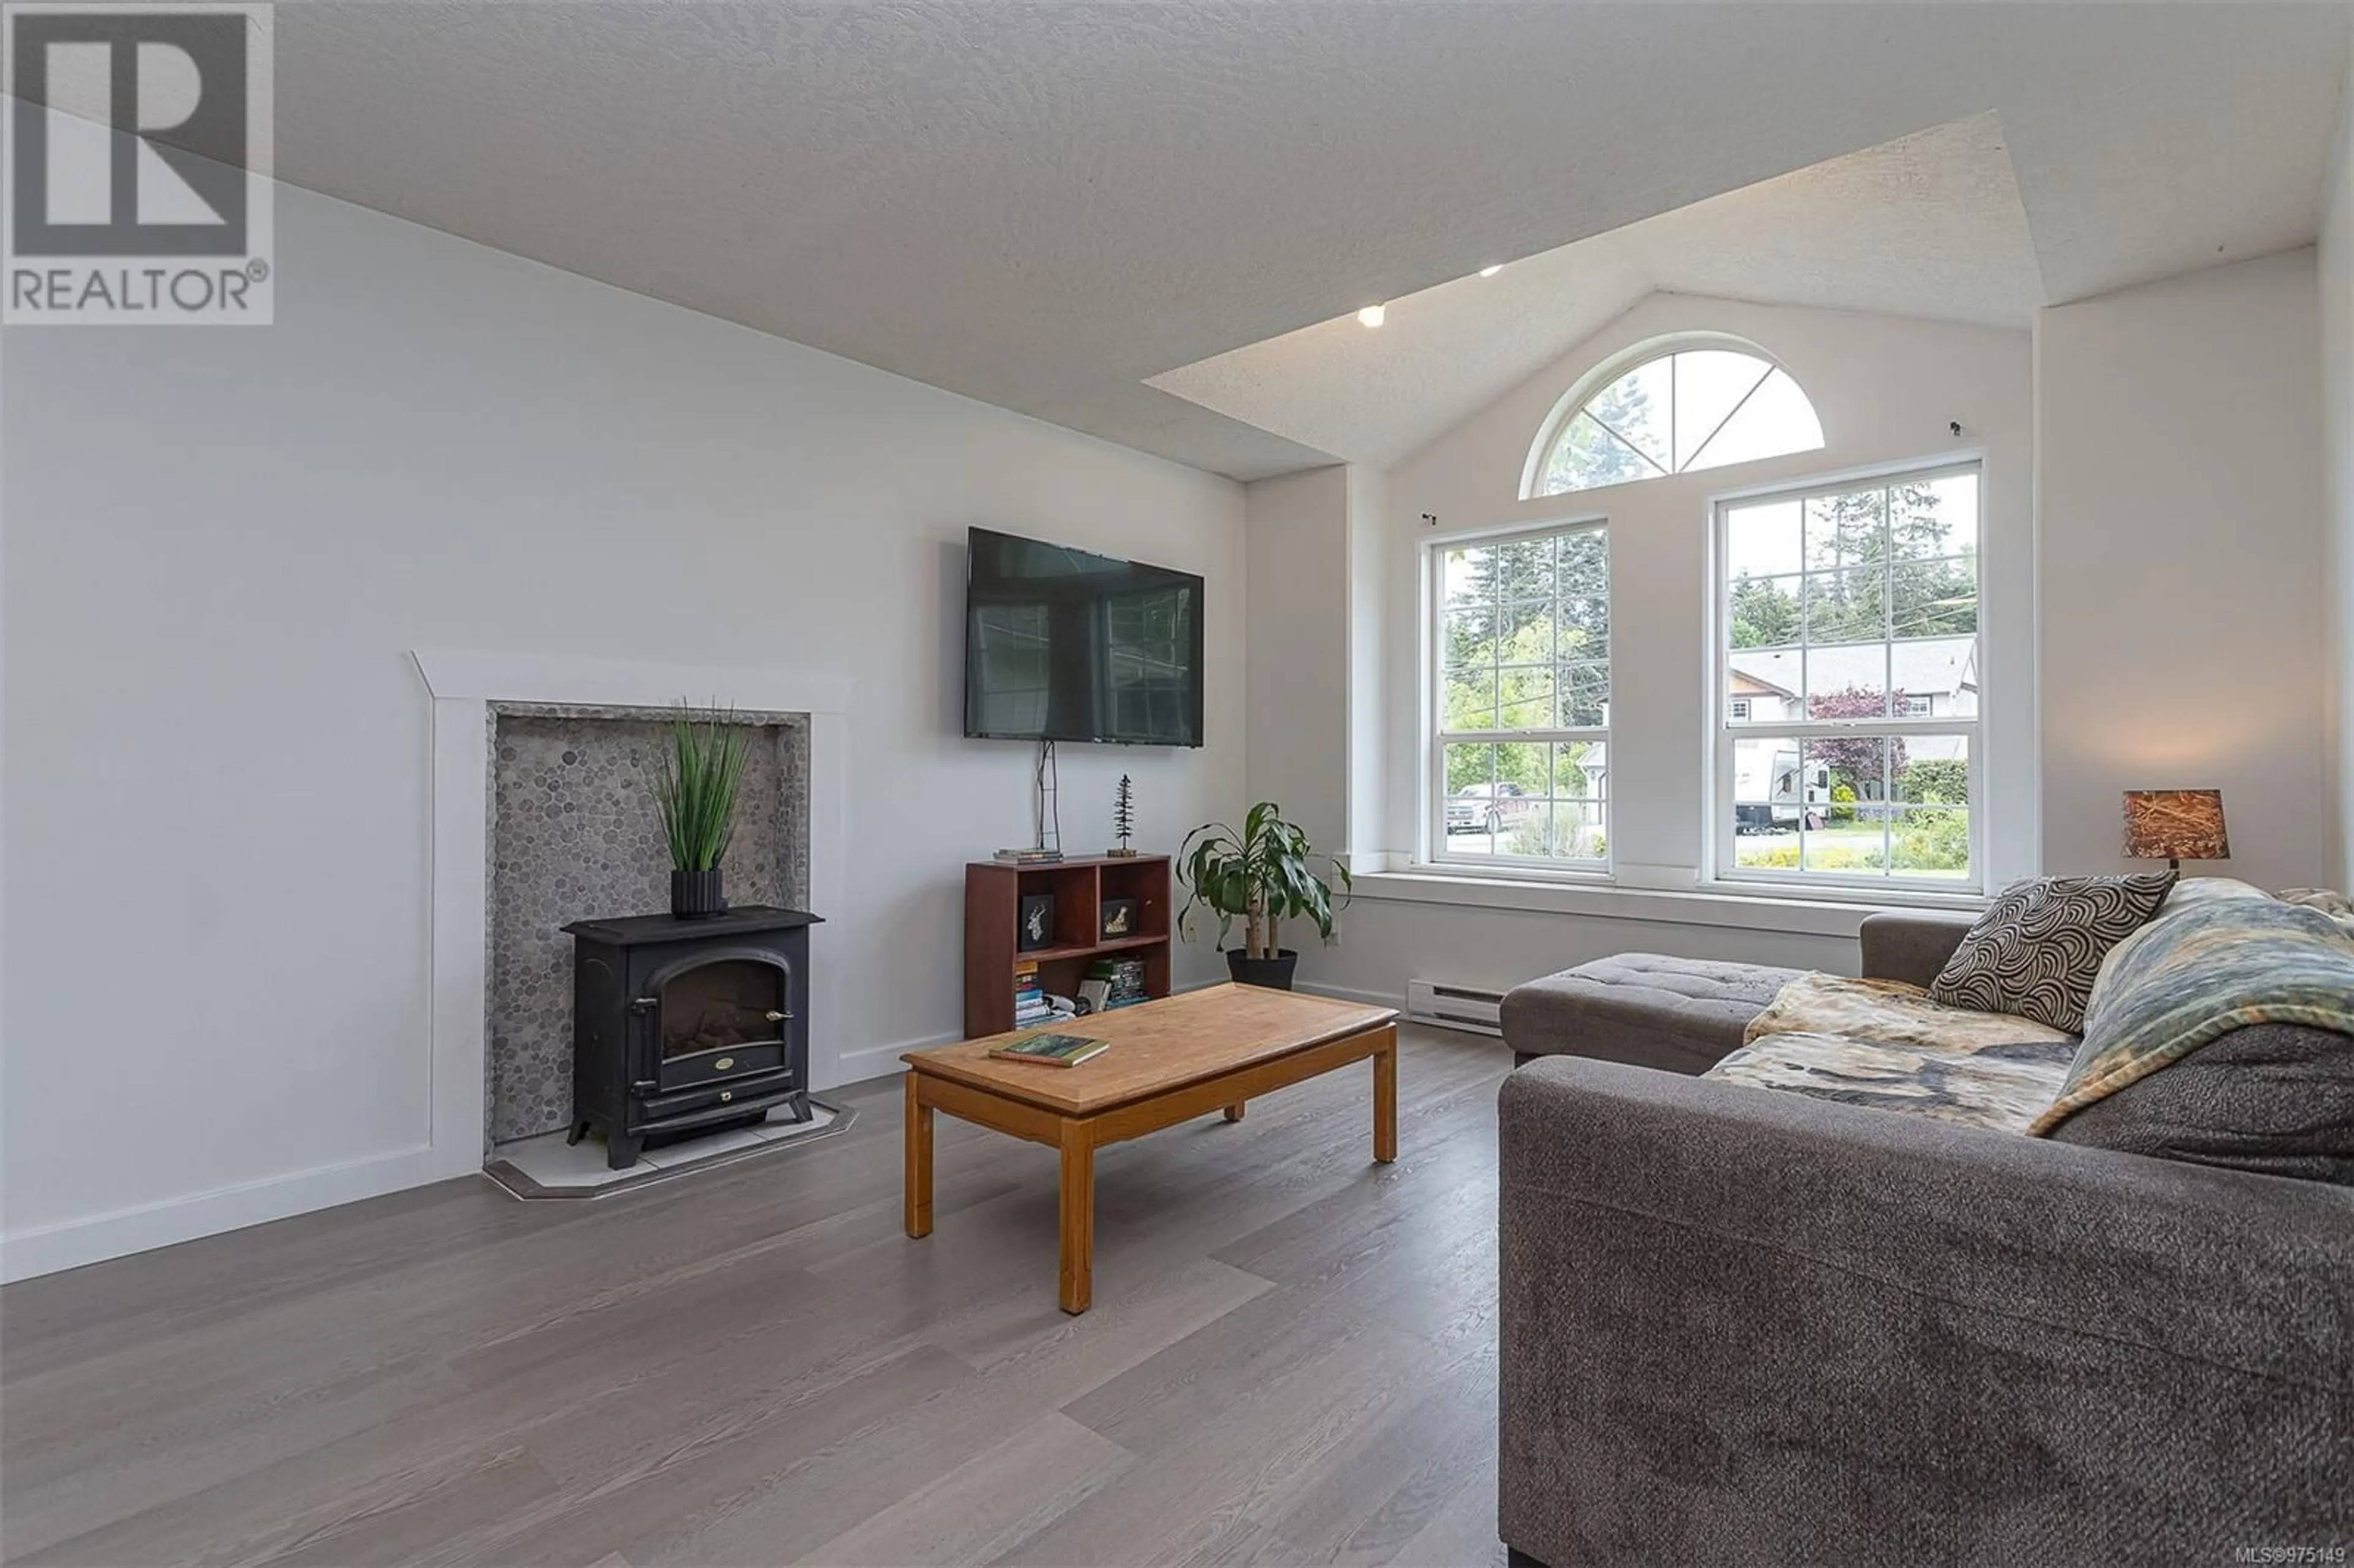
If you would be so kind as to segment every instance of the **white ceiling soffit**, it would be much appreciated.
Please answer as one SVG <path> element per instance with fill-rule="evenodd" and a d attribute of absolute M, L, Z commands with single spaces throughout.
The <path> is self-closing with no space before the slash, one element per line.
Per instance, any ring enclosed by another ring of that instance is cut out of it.
<path fill-rule="evenodd" d="M 497 3 L 493 0 L 281 0 L 276 9 L 275 149 L 280 177 L 424 225 L 1217 471 L 1246 474 L 1303 457 L 1266 435 L 1134 390 L 1145 378 L 1323 320 L 1939 125 L 1999 111 L 2053 298 L 2310 237 L 2346 43 L 2344 5 L 1595 5 L 1553 0 L 1433 5 L 1377 0 L 1187 0 L 1183 3 Z"/>
<path fill-rule="evenodd" d="M 1153 377 L 1151 385 L 1351 461 L 1391 464 L 1542 369 L 1654 290 L 2022 326 L 2043 299 L 2036 258 L 1996 116 L 1989 114 L 1898 140 L 1511 263 L 1491 278 L 1471 276 L 1389 302 L 1377 331 L 1347 315 Z"/>

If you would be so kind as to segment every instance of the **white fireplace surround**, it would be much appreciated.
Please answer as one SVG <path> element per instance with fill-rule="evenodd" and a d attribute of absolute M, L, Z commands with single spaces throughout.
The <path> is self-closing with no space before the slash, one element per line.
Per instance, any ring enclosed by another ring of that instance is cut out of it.
<path fill-rule="evenodd" d="M 756 667 L 710 667 L 468 650 L 419 649 L 411 655 L 431 697 L 430 1078 L 428 1181 L 480 1171 L 484 1158 L 491 779 L 491 705 L 504 704 L 664 709 L 682 699 L 758 711 L 808 714 L 809 893 L 811 909 L 829 922 L 811 930 L 811 1075 L 813 1088 L 839 1083 L 842 1018 L 836 964 L 827 956 L 851 913 L 846 898 L 848 679 Z"/>

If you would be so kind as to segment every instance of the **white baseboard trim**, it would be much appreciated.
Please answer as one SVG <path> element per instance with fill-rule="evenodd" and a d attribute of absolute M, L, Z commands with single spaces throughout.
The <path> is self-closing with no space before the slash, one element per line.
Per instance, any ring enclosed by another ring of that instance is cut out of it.
<path fill-rule="evenodd" d="M 962 1038 L 960 1031 L 844 1051 L 836 1057 L 836 1081 L 831 1086 L 818 1086 L 815 1092 L 823 1093 L 826 1087 L 838 1087 L 903 1073 L 904 1065 L 899 1059 L 904 1054 L 954 1043 Z"/>
<path fill-rule="evenodd" d="M 1334 999 L 1397 1009 L 1403 1015 L 1405 1006 L 1405 999 L 1402 993 L 1393 994 L 1311 981 L 1295 981 L 1295 989 L 1305 992 Z"/>
<path fill-rule="evenodd" d="M 422 1148 L 278 1176 L 20 1231 L 0 1238 L 0 1280 L 13 1282 L 410 1188 L 447 1178 L 447 1172 L 437 1168 L 431 1148 Z"/>

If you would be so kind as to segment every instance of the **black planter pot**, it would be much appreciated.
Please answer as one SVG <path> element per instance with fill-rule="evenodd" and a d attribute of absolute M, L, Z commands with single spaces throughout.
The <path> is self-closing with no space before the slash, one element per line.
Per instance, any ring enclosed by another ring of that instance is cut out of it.
<path fill-rule="evenodd" d="M 708 918 L 725 913 L 727 907 L 722 888 L 722 869 L 716 867 L 705 871 L 673 870 L 671 874 L 671 904 L 673 916 L 685 919 Z"/>
<path fill-rule="evenodd" d="M 1248 957 L 1246 949 L 1228 949 L 1225 953 L 1231 978 L 1235 983 L 1285 991 L 1292 991 L 1294 972 L 1299 956 L 1295 949 L 1282 949 L 1273 958 L 1255 959 Z"/>

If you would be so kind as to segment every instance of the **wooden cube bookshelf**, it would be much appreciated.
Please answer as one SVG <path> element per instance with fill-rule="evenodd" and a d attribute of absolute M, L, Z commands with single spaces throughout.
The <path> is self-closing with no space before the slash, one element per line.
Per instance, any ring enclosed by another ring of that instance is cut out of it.
<path fill-rule="evenodd" d="M 1037 961 L 1042 988 L 1051 994 L 1074 997 L 1090 962 L 1104 958 L 1140 958 L 1144 960 L 1146 991 L 1154 999 L 1170 994 L 1172 906 L 1170 858 L 1140 854 L 1132 857 L 1096 857 L 1023 866 L 991 860 L 968 863 L 966 871 L 965 969 L 965 1037 L 977 1038 L 1014 1029 L 1014 969 L 1022 961 Z M 1051 895 L 1055 902 L 1052 945 L 1028 953 L 1018 949 L 1021 899 L 1034 895 Z M 1127 937 L 1101 938 L 1103 903 L 1130 897 L 1138 902 L 1136 930 Z"/>

